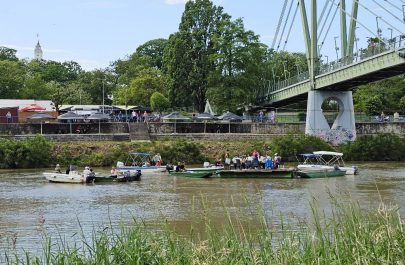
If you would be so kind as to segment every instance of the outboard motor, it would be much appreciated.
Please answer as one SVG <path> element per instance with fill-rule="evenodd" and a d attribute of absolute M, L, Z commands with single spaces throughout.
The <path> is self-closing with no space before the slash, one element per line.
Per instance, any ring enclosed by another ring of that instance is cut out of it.
<path fill-rule="evenodd" d="M 174 170 L 174 166 L 170 164 L 167 164 L 166 166 L 166 170 L 169 171 L 173 171 Z"/>
<path fill-rule="evenodd" d="M 90 183 L 94 182 L 95 178 L 95 173 L 93 172 L 91 172 L 87 174 L 85 181 L 86 183 Z"/>

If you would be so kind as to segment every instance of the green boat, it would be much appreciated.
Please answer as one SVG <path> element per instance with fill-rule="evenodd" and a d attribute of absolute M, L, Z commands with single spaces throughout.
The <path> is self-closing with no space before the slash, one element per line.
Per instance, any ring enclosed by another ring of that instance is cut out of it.
<path fill-rule="evenodd" d="M 210 177 L 213 173 L 212 172 L 208 172 L 190 171 L 184 171 L 178 172 L 174 171 L 170 171 L 169 174 L 169 175 L 174 176 L 184 177 L 195 178 L 206 178 Z"/>
<path fill-rule="evenodd" d="M 319 178 L 336 177 L 345 176 L 346 174 L 346 172 L 342 170 L 337 169 L 335 170 L 306 170 L 308 171 L 299 170 L 294 172 L 294 177 L 301 178 Z"/>
<path fill-rule="evenodd" d="M 288 168 L 284 169 L 253 169 L 231 170 L 227 170 L 217 171 L 217 176 L 223 178 L 292 178 L 294 169 Z"/>

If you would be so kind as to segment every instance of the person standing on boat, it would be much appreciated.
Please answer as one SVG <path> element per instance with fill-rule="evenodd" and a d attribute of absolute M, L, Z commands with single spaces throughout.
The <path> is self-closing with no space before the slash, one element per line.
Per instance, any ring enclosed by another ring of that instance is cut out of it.
<path fill-rule="evenodd" d="M 160 167 L 161 165 L 162 159 L 160 155 L 160 153 L 157 153 L 153 158 L 153 160 L 155 164 L 155 166 Z"/>
<path fill-rule="evenodd" d="M 225 167 L 226 169 L 230 169 L 231 161 L 230 155 L 228 150 L 226 150 L 224 158 L 225 158 Z"/>
<path fill-rule="evenodd" d="M 61 173 L 61 169 L 59 164 L 56 164 L 55 171 L 57 173 Z"/>
<path fill-rule="evenodd" d="M 118 175 L 118 170 L 113 166 L 110 172 L 111 172 L 111 177 L 115 177 L 115 179 Z"/>
<path fill-rule="evenodd" d="M 281 160 L 281 156 L 278 155 L 278 153 L 275 153 L 273 164 L 274 164 L 274 168 L 277 169 L 280 167 Z"/>

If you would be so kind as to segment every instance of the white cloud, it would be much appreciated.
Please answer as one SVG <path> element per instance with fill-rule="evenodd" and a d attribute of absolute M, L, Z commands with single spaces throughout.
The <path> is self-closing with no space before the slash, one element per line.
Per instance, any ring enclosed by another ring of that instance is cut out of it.
<path fill-rule="evenodd" d="M 184 4 L 189 0 L 165 0 L 165 3 L 169 5 Z"/>

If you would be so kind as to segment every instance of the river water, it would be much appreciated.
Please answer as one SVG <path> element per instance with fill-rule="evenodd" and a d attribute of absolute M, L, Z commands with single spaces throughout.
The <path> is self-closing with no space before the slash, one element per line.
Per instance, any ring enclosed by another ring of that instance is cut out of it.
<path fill-rule="evenodd" d="M 387 204 L 401 206 L 400 211 L 405 215 L 405 173 L 405 163 L 369 163 L 359 165 L 360 175 L 323 179 L 222 179 L 218 178 L 204 179 L 194 179 L 173 177 L 163 174 L 142 178 L 141 182 L 100 184 L 58 184 L 48 183 L 40 174 L 45 170 L 5 171 L 0 172 L 0 255 L 4 254 L 6 249 L 27 250 L 35 253 L 42 249 L 42 240 L 44 233 L 52 237 L 72 238 L 80 231 L 89 236 L 93 230 L 109 223 L 116 227 L 120 222 L 131 223 L 133 219 L 153 224 L 166 222 L 179 233 L 188 233 L 191 223 L 195 226 L 202 214 L 207 215 L 220 224 L 225 222 L 226 214 L 236 215 L 241 219 L 249 220 L 257 213 L 259 208 L 263 208 L 266 218 L 274 224 L 280 223 L 280 214 L 286 217 L 306 218 L 310 216 L 310 199 L 315 198 L 319 208 L 326 212 L 330 211 L 329 194 L 337 194 L 343 197 L 349 196 L 366 207 L 378 207 L 381 201 Z M 108 175 L 108 169 L 94 169 L 99 175 Z"/>

